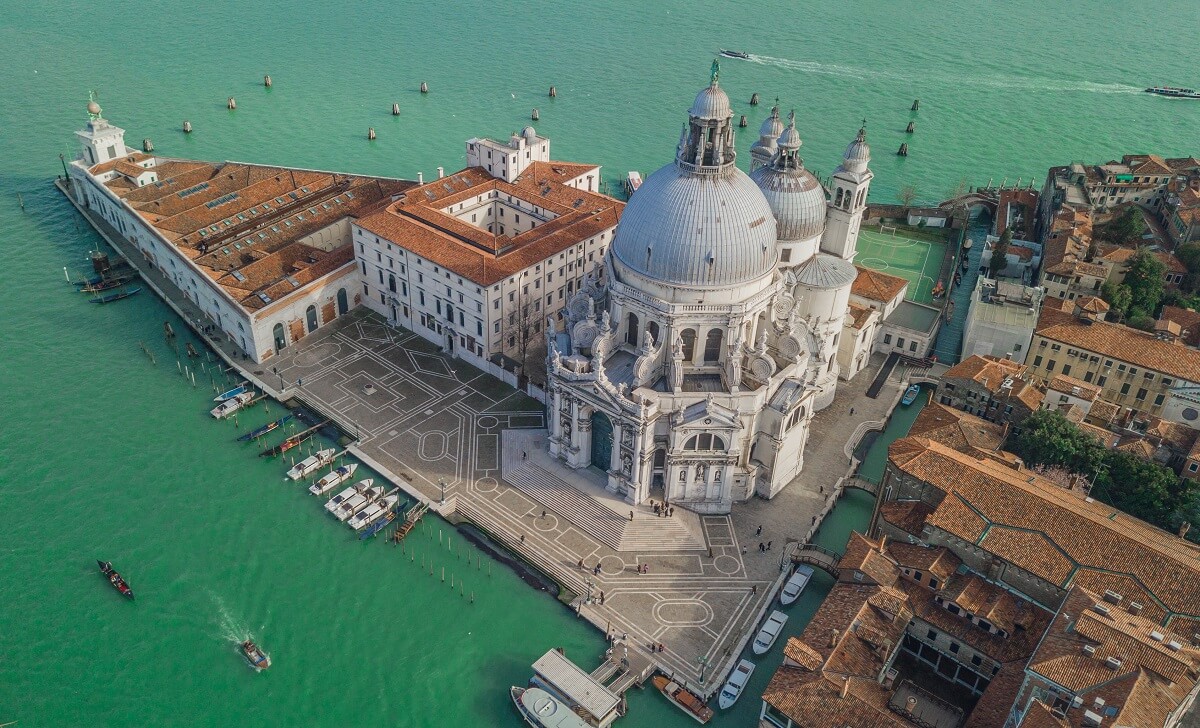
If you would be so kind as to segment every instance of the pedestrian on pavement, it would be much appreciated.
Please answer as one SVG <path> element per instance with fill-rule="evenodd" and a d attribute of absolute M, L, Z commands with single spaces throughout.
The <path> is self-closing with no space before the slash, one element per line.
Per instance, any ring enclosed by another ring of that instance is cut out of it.
<path fill-rule="evenodd" d="M 525 541 L 525 534 L 522 533 L 520 536 L 520 542 L 523 544 Z"/>
<path fill-rule="evenodd" d="M 601 570 L 601 566 L 599 562 L 598 562 L 593 569 L 593 574 L 597 576 L 598 576 Z"/>
<path fill-rule="evenodd" d="M 765 553 L 765 544 L 762 542 L 760 542 L 758 548 L 760 552 L 761 553 Z"/>
<path fill-rule="evenodd" d="M 523 450 L 522 453 L 522 460 L 526 460 L 527 458 L 527 452 Z"/>
<path fill-rule="evenodd" d="M 675 508 L 671 507 L 669 509 L 669 515 L 672 516 L 673 516 L 674 509 Z"/>
<path fill-rule="evenodd" d="M 660 653 L 665 652 L 665 644 L 661 643 L 659 643 L 658 648 L 658 652 Z"/>
<path fill-rule="evenodd" d="M 644 565 L 644 569 L 643 573 L 648 574 L 649 572 L 649 565 L 648 563 Z"/>
<path fill-rule="evenodd" d="M 541 515 L 542 519 L 546 517 L 546 511 L 544 510 L 542 510 Z"/>
<path fill-rule="evenodd" d="M 584 562 L 582 558 L 578 560 L 578 567 L 581 571 L 584 567 Z"/>
<path fill-rule="evenodd" d="M 631 510 L 629 520 L 632 522 L 634 519 L 634 511 Z"/>
<path fill-rule="evenodd" d="M 756 536 L 760 536 L 762 532 L 762 525 L 759 525 L 756 530 Z"/>
<path fill-rule="evenodd" d="M 752 594 L 756 594 L 757 592 L 757 584 L 753 585 L 752 586 Z"/>
<path fill-rule="evenodd" d="M 772 541 L 769 540 L 766 545 L 766 550 L 769 551 L 771 550 Z"/>
<path fill-rule="evenodd" d="M 605 600 L 605 596 L 603 591 L 600 591 L 599 596 L 599 605 L 603 605 Z"/>
<path fill-rule="evenodd" d="M 742 547 L 742 555 L 746 555 L 748 551 L 748 547 L 744 545 Z"/>
<path fill-rule="evenodd" d="M 849 413 L 850 415 L 854 415 L 855 413 L 855 408 L 853 407 L 851 407 Z"/>

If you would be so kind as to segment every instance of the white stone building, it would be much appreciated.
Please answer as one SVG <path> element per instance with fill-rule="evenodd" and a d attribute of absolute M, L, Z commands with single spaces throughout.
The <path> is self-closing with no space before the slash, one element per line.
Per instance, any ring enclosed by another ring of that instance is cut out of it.
<path fill-rule="evenodd" d="M 727 95 L 718 87 L 715 63 L 712 83 L 695 98 L 676 150 L 675 161 L 652 174 L 630 199 L 605 260 L 606 276 L 571 299 L 564 326 L 553 332 L 549 347 L 550 453 L 573 468 L 596 467 L 607 473 L 609 489 L 634 504 L 653 497 L 704 513 L 724 513 L 754 495 L 771 498 L 800 473 L 812 414 L 832 401 L 839 373 L 837 352 L 856 271 L 852 262 L 871 177 L 864 129 L 849 146 L 827 192 L 802 163 L 794 121 L 780 131 L 768 164 L 758 164 L 750 177 L 735 166 L 733 119 Z M 774 132 L 775 113 L 764 125 L 764 137 Z M 770 139 L 760 139 L 756 152 L 770 148 Z"/>
<path fill-rule="evenodd" d="M 975 354 L 1007 358 L 1022 362 L 1028 352 L 1044 295 L 1043 289 L 1003 280 L 995 280 L 980 276 L 972 293 L 964 330 L 963 359 Z"/>

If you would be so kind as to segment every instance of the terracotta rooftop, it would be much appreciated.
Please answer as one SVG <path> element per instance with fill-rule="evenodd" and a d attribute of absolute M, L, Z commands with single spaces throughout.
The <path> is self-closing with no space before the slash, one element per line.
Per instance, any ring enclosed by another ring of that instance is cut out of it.
<path fill-rule="evenodd" d="M 926 520 L 926 524 L 982 547 L 1047 580 L 1064 587 L 1073 583 L 1090 589 L 1101 583 L 1145 605 L 1147 615 L 1160 620 L 1174 614 L 1200 618 L 1200 547 L 1158 529 L 1098 501 L 1078 498 L 1030 470 L 1019 470 L 985 459 L 976 459 L 928 439 L 907 437 L 889 446 L 889 466 L 935 487 L 946 495 Z"/>
<path fill-rule="evenodd" d="M 1181 329 L 1180 334 L 1187 344 L 1194 346 L 1200 345 L 1200 313 L 1192 310 L 1174 306 L 1164 306 L 1160 315 L 1160 320 L 1172 321 L 1178 324 Z"/>
<path fill-rule="evenodd" d="M 1018 379 L 1025 374 L 1027 369 L 1024 365 L 1012 360 L 988 355 L 973 355 L 948 369 L 943 375 L 943 379 L 965 379 L 975 381 L 992 393 L 1000 392 L 1003 384 L 1008 378 Z"/>
<path fill-rule="evenodd" d="M 921 410 L 909 431 L 909 436 L 921 436 L 941 443 L 961 452 L 977 455 L 980 451 L 998 451 L 1005 440 L 1006 431 L 1003 425 L 987 421 L 963 411 L 934 402 L 930 402 Z"/>
<path fill-rule="evenodd" d="M 1192 382 L 1200 382 L 1200 351 L 1162 340 L 1151 334 L 1121 325 L 1102 321 L 1083 320 L 1052 306 L 1043 306 L 1035 333 L 1050 340 L 1064 344 Z"/>
<path fill-rule="evenodd" d="M 146 222 L 248 311 L 257 311 L 352 262 L 354 255 L 348 239 L 332 247 L 319 247 L 301 241 L 316 232 L 390 200 L 391 195 L 413 185 L 404 181 L 236 163 L 213 163 L 156 158 L 141 153 L 91 168 L 94 174 L 109 168 L 121 171 L 123 166 L 152 163 L 158 181 L 134 188 L 108 184 Z"/>
<path fill-rule="evenodd" d="M 871 315 L 874 309 L 851 302 L 848 305 L 848 314 L 845 323 L 857 330 L 861 329 L 865 326 Z"/>
<path fill-rule="evenodd" d="M 1095 400 L 1100 396 L 1102 389 L 1095 385 L 1073 377 L 1059 374 L 1054 376 L 1049 382 L 1047 386 L 1048 391 L 1062 393 L 1086 400 Z"/>
<path fill-rule="evenodd" d="M 612 198 L 563 184 L 592 166 L 552 162 L 534 162 L 511 184 L 493 177 L 481 168 L 470 168 L 407 191 L 402 199 L 359 221 L 360 227 L 480 285 L 491 285 L 565 249 L 615 227 L 624 204 Z M 458 219 L 450 210 L 477 203 L 479 196 L 493 194 L 521 200 L 548 212 L 551 219 L 517 235 L 497 234 Z"/>
<path fill-rule="evenodd" d="M 885 273 L 860 265 L 855 265 L 858 275 L 851 287 L 851 294 L 866 299 L 883 303 L 887 303 L 901 295 L 908 285 L 908 281 L 904 278 Z"/>

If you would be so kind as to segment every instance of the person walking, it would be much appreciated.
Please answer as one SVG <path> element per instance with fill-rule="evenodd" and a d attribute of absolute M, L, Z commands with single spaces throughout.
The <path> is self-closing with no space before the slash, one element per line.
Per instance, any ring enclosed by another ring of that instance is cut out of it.
<path fill-rule="evenodd" d="M 582 558 L 578 560 L 578 568 L 583 571 L 584 566 L 584 562 Z"/>
<path fill-rule="evenodd" d="M 631 510 L 630 513 L 629 520 L 632 522 L 634 519 L 634 511 Z"/>
<path fill-rule="evenodd" d="M 673 516 L 674 509 L 675 508 L 671 507 L 669 509 L 669 515 L 672 516 Z"/>
<path fill-rule="evenodd" d="M 523 545 L 525 542 L 525 534 L 522 533 L 520 536 L 520 541 Z"/>
<path fill-rule="evenodd" d="M 769 551 L 771 550 L 772 541 L 768 540 L 767 544 L 766 545 L 766 550 Z"/>
<path fill-rule="evenodd" d="M 756 536 L 761 536 L 762 530 L 762 525 L 759 525 L 756 530 Z"/>
<path fill-rule="evenodd" d="M 765 553 L 765 544 L 762 542 L 760 542 L 758 548 L 760 552 L 761 553 Z"/>
<path fill-rule="evenodd" d="M 742 554 L 742 555 L 746 555 L 748 551 L 748 547 L 744 545 L 743 545 L 741 550 Z"/>

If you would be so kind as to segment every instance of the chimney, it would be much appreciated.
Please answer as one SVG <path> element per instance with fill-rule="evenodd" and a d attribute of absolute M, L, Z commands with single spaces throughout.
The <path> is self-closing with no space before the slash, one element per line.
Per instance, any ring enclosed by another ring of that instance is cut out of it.
<path fill-rule="evenodd" d="M 417 181 L 419 185 L 424 184 L 423 179 L 423 172 L 418 172 L 417 177 Z"/>
<path fill-rule="evenodd" d="M 843 681 L 840 692 L 840 697 L 844 699 L 848 696 L 849 688 L 849 677 L 844 676 L 842 679 Z"/>
<path fill-rule="evenodd" d="M 880 536 L 879 550 L 880 554 L 884 554 L 885 552 L 887 542 L 888 538 L 886 534 Z"/>
<path fill-rule="evenodd" d="M 839 630 L 833 629 L 831 632 L 831 636 L 829 644 L 829 648 L 833 648 L 836 647 L 840 634 Z"/>
<path fill-rule="evenodd" d="M 444 177 L 444 167 L 440 166 L 438 167 L 437 168 L 437 173 L 438 179 L 440 179 Z"/>
<path fill-rule="evenodd" d="M 916 697 L 911 695 L 907 698 L 905 706 L 905 710 L 911 715 L 915 714 L 915 710 L 917 705 L 917 701 Z"/>
<path fill-rule="evenodd" d="M 1180 524 L 1178 531 L 1179 538 L 1185 538 L 1190 529 L 1190 522 L 1185 521 Z"/>
<path fill-rule="evenodd" d="M 1143 605 L 1137 602 L 1131 601 L 1128 605 L 1128 610 L 1131 614 L 1136 615 L 1140 614 L 1143 607 Z"/>

